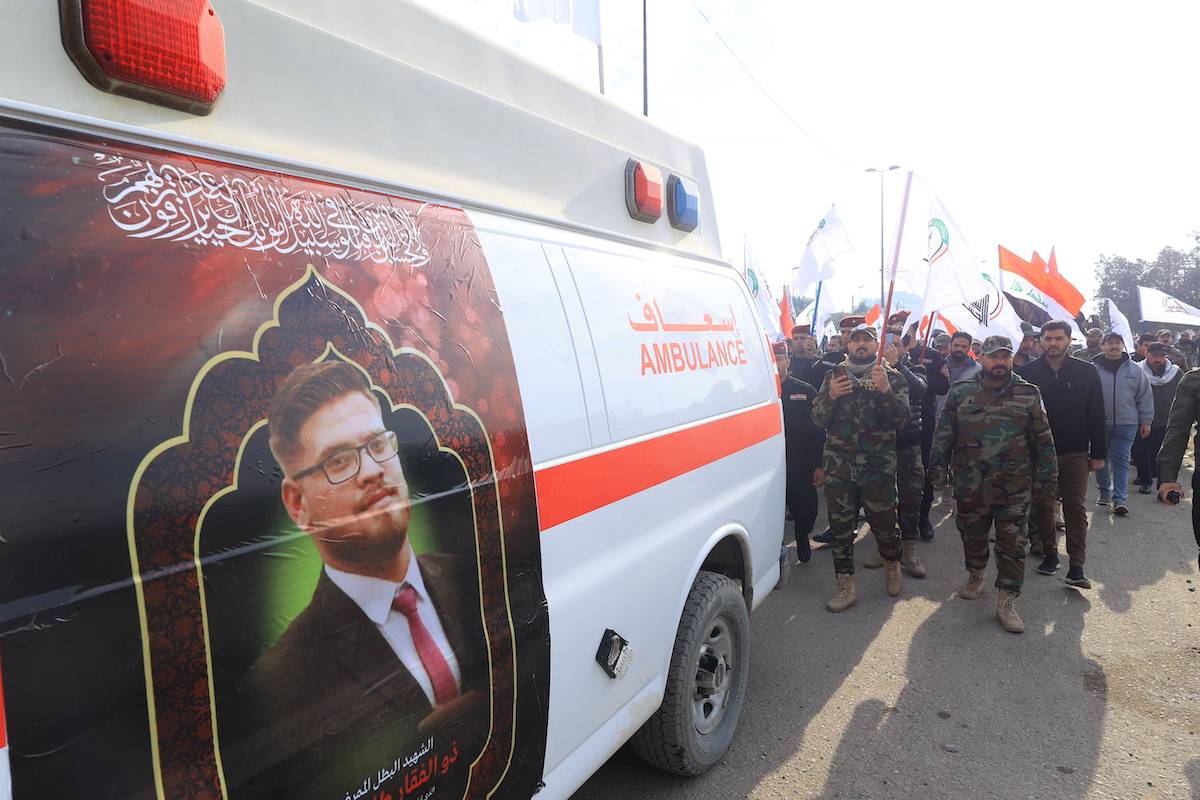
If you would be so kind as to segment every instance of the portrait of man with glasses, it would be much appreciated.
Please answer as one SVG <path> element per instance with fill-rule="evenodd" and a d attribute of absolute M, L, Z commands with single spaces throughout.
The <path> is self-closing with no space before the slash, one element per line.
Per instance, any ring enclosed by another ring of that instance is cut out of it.
<path fill-rule="evenodd" d="M 456 752 L 465 775 L 473 742 L 488 730 L 488 661 L 478 594 L 476 565 L 460 553 L 415 553 L 409 534 L 411 500 L 396 432 L 385 427 L 381 406 L 362 371 L 350 363 L 334 360 L 298 366 L 279 389 L 268 411 L 269 446 L 284 476 L 280 486 L 283 507 L 296 526 L 310 537 L 323 563 L 310 603 L 255 662 L 241 682 L 239 694 L 252 710 L 254 733 L 233 783 L 245 782 L 247 796 L 341 796 L 347 787 L 330 779 L 354 780 L 388 770 L 432 738 L 440 759 Z"/>

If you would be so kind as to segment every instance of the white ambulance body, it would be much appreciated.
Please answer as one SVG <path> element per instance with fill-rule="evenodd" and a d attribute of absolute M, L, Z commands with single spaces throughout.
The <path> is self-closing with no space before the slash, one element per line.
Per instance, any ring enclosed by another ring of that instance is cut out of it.
<path fill-rule="evenodd" d="M 722 258 L 704 158 L 699 149 L 424 10 L 393 0 L 212 0 L 224 33 L 228 82 L 209 114 L 200 115 L 102 91 L 87 82 L 62 46 L 60 8 L 48 0 L 9 0 L 0 39 L 0 118 L 464 209 L 472 223 L 495 282 L 519 382 L 537 496 L 543 588 L 549 620 L 549 673 L 541 797 L 566 798 L 638 730 L 637 751 L 662 767 L 686 773 L 702 770 L 725 751 L 745 693 L 749 649 L 743 622 L 719 602 L 734 587 L 747 611 L 761 603 L 780 577 L 784 484 L 783 445 L 775 368 L 744 280 Z M 666 205 L 655 222 L 636 220 L 626 196 L 632 162 L 645 166 L 661 192 L 690 191 L 696 217 L 693 231 L 674 226 Z M 8 740 L 15 754 L 22 737 L 9 721 Z M 597 658 L 610 645 L 611 676 Z M 15 797 L 23 797 L 18 770 L 13 769 Z"/>

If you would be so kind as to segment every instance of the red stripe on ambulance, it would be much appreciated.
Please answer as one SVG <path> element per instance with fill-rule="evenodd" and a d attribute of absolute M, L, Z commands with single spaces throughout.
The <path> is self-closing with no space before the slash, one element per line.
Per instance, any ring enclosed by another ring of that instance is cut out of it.
<path fill-rule="evenodd" d="M 540 527 L 543 531 L 687 473 L 766 440 L 781 433 L 781 413 L 777 404 L 769 404 L 733 415 L 617 448 L 537 470 L 535 476 Z"/>

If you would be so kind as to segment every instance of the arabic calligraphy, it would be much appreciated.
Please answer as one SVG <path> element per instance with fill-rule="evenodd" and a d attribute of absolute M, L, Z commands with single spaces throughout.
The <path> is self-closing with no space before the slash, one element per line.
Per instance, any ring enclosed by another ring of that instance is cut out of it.
<path fill-rule="evenodd" d="M 290 187 L 283 178 L 258 173 L 248 178 L 238 173 L 216 173 L 98 151 L 92 155 L 100 169 L 98 176 L 111 221 L 128 237 L 187 242 L 210 247 L 234 247 L 258 252 L 299 253 L 342 260 L 423 266 L 430 261 L 430 253 L 421 236 L 414 214 L 398 206 L 355 199 L 346 193 L 332 195 Z"/>
<path fill-rule="evenodd" d="M 437 790 L 437 785 L 425 787 L 437 777 L 447 774 L 458 760 L 460 756 L 456 741 L 451 743 L 451 750 L 443 756 L 434 750 L 434 740 L 431 736 L 418 750 L 403 758 L 397 758 L 389 767 L 381 767 L 375 775 L 364 778 L 360 786 L 345 793 L 343 800 L 403 800 L 408 797 L 414 800 L 429 800 Z M 391 787 L 389 782 L 398 777 L 396 785 Z M 420 797 L 415 793 L 423 791 Z"/>

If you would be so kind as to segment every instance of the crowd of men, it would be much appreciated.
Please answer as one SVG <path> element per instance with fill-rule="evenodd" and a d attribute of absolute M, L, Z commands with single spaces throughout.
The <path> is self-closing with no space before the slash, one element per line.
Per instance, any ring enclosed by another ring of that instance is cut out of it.
<path fill-rule="evenodd" d="M 951 485 L 967 575 L 958 597 L 975 601 L 983 595 L 990 540 L 994 540 L 996 617 L 1004 630 L 1020 634 L 1025 627 L 1014 605 L 1024 582 L 1026 552 L 1040 559 L 1036 572 L 1052 576 L 1060 570 L 1057 529 L 1064 527 L 1068 585 L 1091 589 L 1085 570 L 1088 518 L 1086 501 L 1089 476 L 1095 475 L 1099 504 L 1120 518 L 1131 514 L 1128 491 L 1131 463 L 1139 494 L 1158 494 L 1158 500 L 1177 505 L 1184 494 L 1178 476 L 1193 424 L 1200 449 L 1200 376 L 1196 338 L 1192 332 L 1143 334 L 1131 356 L 1121 333 L 1088 328 L 1085 343 L 1073 342 L 1071 323 L 1053 320 L 1037 328 L 1027 324 L 1017 347 L 1004 335 L 977 341 L 965 332 L 935 332 L 926 343 L 902 312 L 889 318 L 883 336 L 861 316 L 847 316 L 822 350 L 806 325 L 794 327 L 789 341 L 776 343 L 786 437 L 787 507 L 794 524 L 798 561 L 809 562 L 812 540 L 830 545 L 838 592 L 826 603 L 830 612 L 844 612 L 856 603 L 854 543 L 863 518 L 869 524 L 876 548 L 862 566 L 883 569 L 886 593 L 894 598 L 903 591 L 902 571 L 915 579 L 928 576 L 917 545 L 936 536 L 929 517 L 935 494 Z M 818 514 L 817 489 L 824 489 L 829 529 L 810 539 Z M 1200 548 L 1200 510 L 1192 503 L 1193 531 Z M 1193 491 L 1200 490 L 1199 469 L 1192 478 Z"/>

